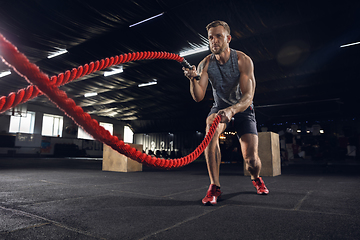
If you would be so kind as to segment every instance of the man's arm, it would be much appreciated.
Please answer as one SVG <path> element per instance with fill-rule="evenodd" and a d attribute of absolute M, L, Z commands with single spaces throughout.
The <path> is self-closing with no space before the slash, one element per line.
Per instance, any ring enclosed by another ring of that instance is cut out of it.
<path fill-rule="evenodd" d="M 250 57 L 241 52 L 238 52 L 238 64 L 240 72 L 240 76 L 239 81 L 242 94 L 241 98 L 238 103 L 223 110 L 220 110 L 218 114 L 222 116 L 221 122 L 229 122 L 233 116 L 237 113 L 245 111 L 248 107 L 252 104 L 256 85 L 254 73 L 254 68 L 253 63 Z"/>
<path fill-rule="evenodd" d="M 187 68 L 183 68 L 184 72 L 184 74 L 190 81 L 190 92 L 193 98 L 196 102 L 199 102 L 203 100 L 205 96 L 208 83 L 208 79 L 207 66 L 208 66 L 207 61 L 208 57 L 207 57 L 201 61 L 198 66 L 198 69 L 199 73 L 198 75 L 195 67 L 194 65 L 192 69 L 191 70 Z M 196 80 L 195 77 L 200 74 L 200 80 Z"/>

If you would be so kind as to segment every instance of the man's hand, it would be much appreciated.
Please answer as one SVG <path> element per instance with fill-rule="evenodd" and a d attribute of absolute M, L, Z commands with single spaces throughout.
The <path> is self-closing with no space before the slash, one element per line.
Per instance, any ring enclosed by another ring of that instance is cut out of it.
<path fill-rule="evenodd" d="M 229 108 L 224 108 L 226 109 L 219 110 L 217 114 L 221 116 L 221 121 L 219 122 L 223 123 L 227 123 L 230 122 L 232 118 L 234 115 L 234 114 L 233 110 Z"/>
<path fill-rule="evenodd" d="M 197 78 L 198 74 L 196 70 L 196 68 L 193 64 L 192 69 L 187 68 L 183 67 L 182 69 L 184 72 L 185 77 L 186 77 L 191 80 L 193 80 L 196 76 Z"/>

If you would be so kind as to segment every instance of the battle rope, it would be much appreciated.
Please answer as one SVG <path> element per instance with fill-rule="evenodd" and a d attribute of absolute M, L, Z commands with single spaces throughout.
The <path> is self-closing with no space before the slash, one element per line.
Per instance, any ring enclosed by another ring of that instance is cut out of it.
<path fill-rule="evenodd" d="M 138 52 L 134 53 L 131 53 L 105 59 L 80 66 L 76 69 L 68 70 L 64 73 L 61 73 L 56 76 L 52 76 L 50 79 L 51 84 L 53 84 L 58 87 L 66 84 L 79 78 L 84 76 L 104 69 L 112 66 L 128 62 L 133 61 L 148 59 L 162 59 L 175 60 L 179 62 L 186 67 L 190 66 L 188 62 L 183 58 L 177 55 L 172 53 L 160 52 Z M 27 88 L 21 89 L 16 92 L 11 92 L 8 96 L 4 96 L 0 97 L 0 113 L 4 113 L 3 112 L 40 95 L 43 93 L 34 85 L 29 85 Z"/>
<path fill-rule="evenodd" d="M 192 162 L 200 156 L 207 146 L 212 138 L 220 121 L 220 116 L 217 116 L 210 128 L 206 136 L 199 146 L 191 153 L 184 157 L 176 159 L 162 159 L 151 156 L 141 152 L 120 140 L 116 136 L 112 136 L 109 131 L 106 130 L 94 119 L 79 106 L 75 104 L 74 100 L 68 98 L 66 93 L 58 88 L 60 86 L 83 76 L 103 69 L 111 66 L 131 61 L 147 59 L 162 59 L 175 60 L 183 64 L 188 64 L 184 59 L 176 54 L 164 52 L 141 52 L 125 54 L 88 64 L 73 69 L 57 76 L 53 76 L 50 80 L 35 64 L 29 62 L 25 55 L 19 52 L 17 48 L 13 45 L 0 34 L 0 56 L 5 63 L 21 76 L 25 78 L 31 85 L 24 89 L 19 90 L 17 93 L 11 93 L 6 97 L 0 97 L 0 113 L 4 111 L 39 95 L 43 93 L 60 109 L 76 123 L 97 140 L 109 146 L 120 153 L 128 157 L 145 165 L 165 169 L 170 169 L 184 166 Z"/>

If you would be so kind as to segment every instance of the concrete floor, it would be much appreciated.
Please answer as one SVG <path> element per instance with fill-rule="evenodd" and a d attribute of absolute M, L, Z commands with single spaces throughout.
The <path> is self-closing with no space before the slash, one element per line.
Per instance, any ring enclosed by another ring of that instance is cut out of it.
<path fill-rule="evenodd" d="M 243 171 L 241 164 L 222 164 L 221 179 L 223 198 L 216 206 L 202 206 L 201 201 L 205 194 L 209 183 L 205 163 L 200 162 L 175 170 L 169 171 L 145 168 L 143 172 L 128 173 L 102 172 L 100 160 L 72 159 L 54 159 L 0 158 L 0 239 L 181 239 L 342 239 L 360 239 L 360 193 L 358 189 L 360 181 L 360 163 L 345 164 L 341 161 L 336 164 L 293 164 L 283 167 L 281 176 L 263 178 L 271 193 L 266 196 L 258 196 L 249 178 L 242 175 Z"/>

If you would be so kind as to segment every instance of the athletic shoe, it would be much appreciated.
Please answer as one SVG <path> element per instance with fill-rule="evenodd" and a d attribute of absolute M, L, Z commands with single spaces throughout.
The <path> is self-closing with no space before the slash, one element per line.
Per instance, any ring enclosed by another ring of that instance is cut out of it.
<path fill-rule="evenodd" d="M 209 187 L 209 188 L 205 197 L 205 198 L 202 199 L 202 203 L 205 205 L 213 205 L 217 204 L 217 199 L 222 197 L 221 196 L 222 192 L 221 193 L 220 188 L 216 188 L 218 187 L 214 184 L 211 184 Z"/>
<path fill-rule="evenodd" d="M 257 194 L 262 195 L 266 195 L 270 192 L 269 191 L 265 185 L 264 182 L 260 176 L 259 178 L 258 178 L 254 180 L 252 180 L 252 182 L 254 186 L 257 190 Z"/>

